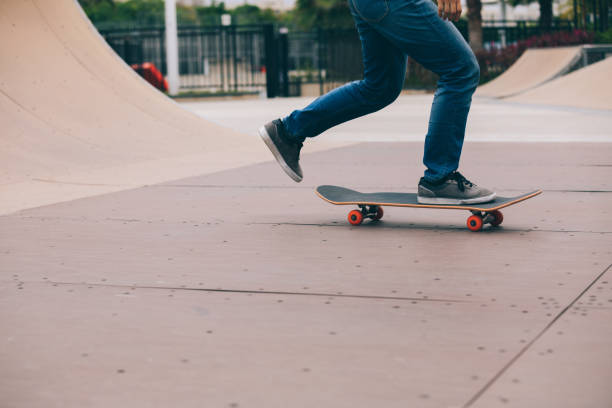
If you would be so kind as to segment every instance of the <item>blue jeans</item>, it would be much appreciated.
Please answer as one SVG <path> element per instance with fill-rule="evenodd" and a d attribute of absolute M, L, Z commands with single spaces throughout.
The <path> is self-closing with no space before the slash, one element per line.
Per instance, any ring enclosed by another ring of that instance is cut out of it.
<path fill-rule="evenodd" d="M 406 57 L 409 56 L 428 69 L 439 75 L 438 85 L 432 105 L 424 152 L 425 178 L 429 181 L 438 181 L 458 168 L 472 95 L 479 81 L 480 72 L 475 56 L 464 39 L 453 24 L 438 17 L 437 8 L 431 0 L 347 0 L 361 40 L 364 68 L 364 79 L 344 85 L 318 98 L 305 108 L 294 112 L 282 119 L 290 135 L 301 141 L 309 137 L 313 137 L 336 125 L 381 109 L 395 100 L 402 90 L 406 69 Z"/>

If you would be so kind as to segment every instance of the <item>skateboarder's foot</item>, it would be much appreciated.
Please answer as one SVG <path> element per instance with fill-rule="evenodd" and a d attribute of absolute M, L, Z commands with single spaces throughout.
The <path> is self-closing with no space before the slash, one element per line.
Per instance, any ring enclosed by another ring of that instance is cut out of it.
<path fill-rule="evenodd" d="M 293 141 L 287 133 L 284 125 L 281 120 L 277 119 L 264 125 L 259 130 L 259 134 L 273 154 L 280 166 L 294 181 L 299 182 L 302 180 L 303 176 L 301 168 L 299 164 L 299 157 L 300 151 L 303 145 L 301 142 Z"/>
<path fill-rule="evenodd" d="M 453 172 L 443 179 L 436 183 L 432 183 L 425 180 L 425 178 L 421 178 L 418 187 L 417 201 L 422 204 L 452 204 L 459 205 L 483 203 L 491 201 L 496 197 L 496 193 L 484 188 L 480 187 L 469 181 L 458 172 Z"/>

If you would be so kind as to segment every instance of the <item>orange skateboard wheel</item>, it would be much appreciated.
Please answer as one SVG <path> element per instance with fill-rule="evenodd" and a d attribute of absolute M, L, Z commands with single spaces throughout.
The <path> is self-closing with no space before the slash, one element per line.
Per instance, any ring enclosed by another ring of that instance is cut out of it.
<path fill-rule="evenodd" d="M 378 220 L 382 219 L 383 215 L 384 215 L 384 211 L 382 207 L 378 207 L 376 213 L 372 219 L 374 220 Z"/>
<path fill-rule="evenodd" d="M 497 226 L 501 224 L 502 224 L 504 218 L 502 212 L 498 210 L 495 210 L 489 213 L 492 215 L 493 215 L 494 219 L 490 224 L 493 226 Z"/>
<path fill-rule="evenodd" d="M 481 216 L 479 215 L 471 215 L 467 220 L 467 226 L 470 231 L 474 231 L 475 232 L 481 230 L 483 225 L 483 221 Z"/>
<path fill-rule="evenodd" d="M 349 212 L 348 216 L 348 220 L 351 225 L 359 225 L 362 223 L 363 219 L 363 214 L 358 210 L 353 210 Z"/>

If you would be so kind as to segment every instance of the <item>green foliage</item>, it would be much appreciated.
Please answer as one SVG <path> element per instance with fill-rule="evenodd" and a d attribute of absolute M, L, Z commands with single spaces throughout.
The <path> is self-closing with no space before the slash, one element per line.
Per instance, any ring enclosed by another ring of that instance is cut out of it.
<path fill-rule="evenodd" d="M 195 10 L 199 24 L 204 25 L 221 25 L 221 15 L 228 13 L 223 2 L 216 4 L 214 1 L 211 6 L 203 7 L 196 7 Z"/>
<path fill-rule="evenodd" d="M 249 24 L 259 24 L 274 23 L 278 20 L 277 16 L 273 10 L 267 9 L 263 10 L 256 6 L 247 4 L 244 4 L 231 10 L 232 19 L 234 24 L 244 25 Z"/>
<path fill-rule="evenodd" d="M 595 33 L 594 41 L 592 42 L 599 44 L 612 44 L 612 29 L 608 29 L 607 31 L 603 32 L 599 32 Z"/>
<path fill-rule="evenodd" d="M 115 2 L 112 0 L 78 0 L 88 16 L 94 24 L 101 24 L 110 25 L 115 24 L 120 25 L 128 23 L 135 25 L 157 25 L 163 23 L 164 19 L 164 5 L 163 0 L 132 0 L 124 2 Z"/>
<path fill-rule="evenodd" d="M 327 29 L 339 29 L 354 28 L 354 23 L 346 0 L 297 0 L 293 14 L 292 12 L 293 21 L 300 29 L 309 30 L 318 28 Z"/>
<path fill-rule="evenodd" d="M 151 26 L 164 24 L 164 0 L 130 0 L 123 2 L 116 2 L 112 0 L 78 0 L 93 23 L 100 27 L 110 28 L 120 26 Z M 223 2 L 218 3 L 214 2 L 211 6 L 201 7 L 177 6 L 177 21 L 180 26 L 191 25 L 221 25 L 221 15 L 226 14 L 232 15 L 232 24 L 259 24 L 279 22 L 286 20 L 286 16 L 279 15 L 270 9 L 261 9 L 257 6 L 245 4 L 228 11 Z"/>
<path fill-rule="evenodd" d="M 182 25 L 196 25 L 199 23 L 198 16 L 196 10 L 192 7 L 188 7 L 177 5 L 176 14 L 177 12 L 177 24 Z"/>
<path fill-rule="evenodd" d="M 232 23 L 241 25 L 253 24 L 277 23 L 305 30 L 318 29 L 353 29 L 354 25 L 346 0 L 297 0 L 295 9 L 285 13 L 278 13 L 269 9 L 261 9 L 254 5 L 245 4 L 232 9 L 228 10 L 223 2 L 217 3 L 213 1 L 212 5 L 204 7 L 177 6 L 177 19 L 179 25 L 221 25 L 221 15 L 228 13 L 232 15 Z M 130 0 L 122 2 L 111 0 L 79 0 L 89 18 L 99 27 L 107 28 L 135 26 L 152 26 L 164 24 L 164 0 Z"/>
<path fill-rule="evenodd" d="M 101 21 L 106 20 L 115 14 L 116 10 L 115 5 L 112 0 L 80 0 L 80 3 L 86 13 L 92 21 Z"/>

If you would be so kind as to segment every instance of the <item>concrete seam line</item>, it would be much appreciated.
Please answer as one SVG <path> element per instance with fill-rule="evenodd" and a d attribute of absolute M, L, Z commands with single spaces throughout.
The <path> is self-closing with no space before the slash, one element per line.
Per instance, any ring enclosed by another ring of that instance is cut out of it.
<path fill-rule="evenodd" d="M 36 281 L 31 283 L 40 283 L 58 285 L 93 286 L 97 287 L 116 288 L 150 289 L 155 290 L 171 290 L 228 293 L 256 294 L 271 295 L 287 295 L 304 296 L 323 297 L 346 298 L 360 299 L 383 300 L 415 301 L 430 302 L 465 303 L 474 303 L 474 301 L 451 299 L 412 297 L 406 297 L 374 295 L 364 295 L 328 293 L 314 292 L 310 293 L 302 292 L 253 290 L 243 289 L 224 289 L 202 288 L 163 286 L 148 286 L 136 285 L 114 284 L 105 284 L 81 282 Z"/>
<path fill-rule="evenodd" d="M 478 391 L 463 405 L 463 408 L 471 407 L 509 368 L 538 340 L 575 304 L 586 292 L 612 268 L 612 263 L 599 274 L 565 307 L 530 341 L 507 363 Z"/>

